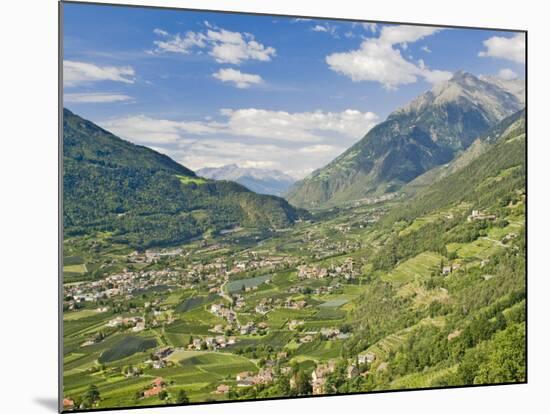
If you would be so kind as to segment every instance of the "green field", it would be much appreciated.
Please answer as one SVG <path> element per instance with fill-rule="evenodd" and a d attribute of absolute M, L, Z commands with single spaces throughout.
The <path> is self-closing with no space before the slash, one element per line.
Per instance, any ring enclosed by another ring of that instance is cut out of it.
<path fill-rule="evenodd" d="M 440 264 L 445 258 L 437 253 L 429 252 L 424 252 L 400 264 L 391 272 L 383 277 L 384 280 L 396 283 L 403 283 L 415 280 L 420 280 L 428 278 L 432 272 L 439 271 Z"/>
<path fill-rule="evenodd" d="M 85 273 L 87 272 L 87 268 L 85 264 L 72 264 L 70 265 L 64 265 L 63 270 L 64 272 L 80 274 Z"/>
<path fill-rule="evenodd" d="M 227 284 L 226 288 L 229 293 L 237 292 L 243 289 L 259 286 L 272 278 L 272 275 L 262 275 L 264 276 L 259 276 L 247 279 L 241 279 L 232 281 Z"/>
<path fill-rule="evenodd" d="M 131 356 L 136 353 L 145 351 L 149 349 L 157 346 L 157 341 L 152 338 L 145 338 L 134 336 L 128 336 L 123 339 L 112 347 L 101 354 L 99 358 L 99 362 L 111 362 Z"/>
<path fill-rule="evenodd" d="M 207 180 L 200 177 L 185 176 L 181 175 L 177 175 L 178 178 L 182 184 L 203 184 L 207 182 Z"/>
<path fill-rule="evenodd" d="M 214 294 L 206 296 L 194 296 L 185 300 L 175 307 L 175 312 L 186 312 L 197 308 L 213 302 L 219 299 L 220 297 Z"/>

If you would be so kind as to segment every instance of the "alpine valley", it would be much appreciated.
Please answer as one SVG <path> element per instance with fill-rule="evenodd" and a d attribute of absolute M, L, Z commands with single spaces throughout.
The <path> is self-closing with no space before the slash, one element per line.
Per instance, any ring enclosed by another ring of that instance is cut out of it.
<path fill-rule="evenodd" d="M 281 172 L 249 169 L 231 165 L 194 172 L 152 149 L 132 144 L 65 109 L 63 113 L 63 341 L 63 394 L 69 408 L 106 408 L 441 387 L 526 382 L 526 118 L 523 80 L 505 80 L 459 72 L 394 112 L 331 162 L 297 183 Z"/>

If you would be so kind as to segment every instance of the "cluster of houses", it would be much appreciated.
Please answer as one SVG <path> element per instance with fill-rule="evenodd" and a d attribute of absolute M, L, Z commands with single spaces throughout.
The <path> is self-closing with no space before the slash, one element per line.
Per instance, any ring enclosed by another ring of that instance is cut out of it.
<path fill-rule="evenodd" d="M 331 360 L 324 364 L 318 365 L 312 373 L 311 376 L 312 393 L 316 395 L 326 394 L 326 384 L 327 376 L 335 371 L 336 364 L 334 360 Z M 351 379 L 361 374 L 360 366 L 366 364 L 372 364 L 376 359 L 376 355 L 371 352 L 364 352 L 359 354 L 356 361 L 352 361 L 347 367 L 346 372 L 347 379 Z M 367 375 L 369 371 L 365 371 L 363 375 Z M 291 381 L 291 387 L 292 385 L 292 379 Z"/>
<path fill-rule="evenodd" d="M 228 323 L 230 327 L 238 330 L 241 335 L 247 335 L 256 334 L 260 331 L 264 331 L 269 327 L 265 322 L 261 322 L 258 324 L 253 323 L 255 322 L 250 321 L 245 324 L 241 325 L 238 320 L 237 315 L 234 310 L 228 307 L 222 303 L 211 304 L 210 312 L 217 316 L 224 318 Z M 214 332 L 218 332 L 223 328 L 219 325 L 216 325 L 210 330 Z"/>
<path fill-rule="evenodd" d="M 187 349 L 190 350 L 217 350 L 225 348 L 228 346 L 233 345 L 238 341 L 234 336 L 227 337 L 223 335 L 219 335 L 214 337 L 205 337 L 204 339 L 200 338 L 194 338 L 188 346 Z"/>
<path fill-rule="evenodd" d="M 336 328 L 322 328 L 320 332 L 321 336 L 325 339 L 330 340 L 341 340 L 349 338 L 351 334 L 347 332 L 345 333 L 340 331 L 340 329 Z"/>
<path fill-rule="evenodd" d="M 159 369 L 164 368 L 167 366 L 167 362 L 166 358 L 168 358 L 174 351 L 175 350 L 171 347 L 164 347 L 157 351 L 152 355 L 152 357 L 151 361 L 148 361 L 154 370 L 155 369 Z"/>
<path fill-rule="evenodd" d="M 135 251 L 128 256 L 128 260 L 133 263 L 156 263 L 160 259 L 164 257 L 170 257 L 179 256 L 183 254 L 183 250 L 179 248 L 177 249 L 158 251 L 148 250 L 142 253 Z"/>
<path fill-rule="evenodd" d="M 230 273 L 237 273 L 248 270 L 267 269 L 271 269 L 276 270 L 280 268 L 285 268 L 293 264 L 295 260 L 288 257 L 270 256 L 271 257 L 262 258 L 254 257 L 247 260 L 242 260 L 236 263 Z"/>
<path fill-rule="evenodd" d="M 274 376 L 272 368 L 262 368 L 257 374 L 247 371 L 236 374 L 236 381 L 238 387 L 242 387 L 255 385 L 262 384 L 267 384 L 273 382 Z"/>
<path fill-rule="evenodd" d="M 325 385 L 327 378 L 328 374 L 334 372 L 336 363 L 332 360 L 327 363 L 317 366 L 311 375 L 312 394 L 317 395 L 323 394 L 327 391 L 325 389 Z"/>
<path fill-rule="evenodd" d="M 86 302 L 94 302 L 99 300 L 122 296 L 129 298 L 134 294 L 144 290 L 160 286 L 166 287 L 173 284 L 181 284 L 181 273 L 169 270 L 158 270 L 143 272 L 132 272 L 125 269 L 120 273 L 114 274 L 99 280 L 64 287 L 64 298 L 71 298 L 65 301 L 68 309 L 74 309 L 76 304 Z"/>
<path fill-rule="evenodd" d="M 343 277 L 347 280 L 355 278 L 356 272 L 354 269 L 354 259 L 348 256 L 342 264 L 331 264 L 329 268 L 322 267 L 318 265 L 304 265 L 298 266 L 298 277 L 301 279 L 322 279 L 328 277 Z"/>
<path fill-rule="evenodd" d="M 107 322 L 106 327 L 119 327 L 130 328 L 133 332 L 137 332 L 141 331 L 145 329 L 145 321 L 143 317 L 135 316 L 137 317 L 123 317 L 119 316 Z"/>
<path fill-rule="evenodd" d="M 461 264 L 459 263 L 451 263 L 451 264 L 443 266 L 441 270 L 441 272 L 443 275 L 447 275 L 452 273 L 457 270 L 461 268 Z"/>
<path fill-rule="evenodd" d="M 289 309 L 293 309 L 297 310 L 305 308 L 307 306 L 307 302 L 302 299 L 300 300 L 296 300 L 290 297 L 285 300 L 284 307 Z"/>
<path fill-rule="evenodd" d="M 483 220 L 493 221 L 496 219 L 496 215 L 486 213 L 480 210 L 472 210 L 471 214 L 467 217 L 467 221 L 469 222 L 476 221 L 485 221 Z"/>
<path fill-rule="evenodd" d="M 210 312 L 215 315 L 225 319 L 231 325 L 236 322 L 237 318 L 236 314 L 233 310 L 226 306 L 222 303 L 215 303 L 217 304 L 212 304 L 210 308 Z"/>

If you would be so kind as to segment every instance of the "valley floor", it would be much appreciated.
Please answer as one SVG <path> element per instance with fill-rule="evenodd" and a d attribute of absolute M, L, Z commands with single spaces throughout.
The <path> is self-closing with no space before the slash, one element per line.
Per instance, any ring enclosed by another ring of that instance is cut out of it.
<path fill-rule="evenodd" d="M 316 213 L 311 220 L 280 231 L 239 228 L 224 234 L 164 249 L 139 252 L 113 242 L 107 233 L 64 240 L 64 392 L 66 409 L 120 407 L 303 395 L 525 381 L 525 316 L 524 195 L 497 211 L 484 211 L 486 218 L 475 216 L 476 205 L 462 202 L 410 220 L 384 221 L 395 200 Z"/>

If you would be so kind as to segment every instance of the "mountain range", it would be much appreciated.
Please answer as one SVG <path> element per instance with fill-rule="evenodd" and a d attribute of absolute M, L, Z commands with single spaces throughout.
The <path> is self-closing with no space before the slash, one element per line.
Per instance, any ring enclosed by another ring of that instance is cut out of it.
<path fill-rule="evenodd" d="M 238 183 L 227 181 L 217 181 L 199 177 L 192 171 L 166 156 L 146 147 L 135 145 L 64 109 L 63 117 L 63 216 L 65 237 L 101 233 L 107 234 L 115 241 L 128 244 L 139 249 L 181 242 L 211 232 L 215 232 L 238 225 L 262 228 L 280 228 L 287 227 L 307 213 L 293 207 L 282 198 L 254 193 Z"/>
<path fill-rule="evenodd" d="M 373 195 L 394 192 L 431 169 L 448 163 L 467 150 L 482 135 L 505 118 L 521 110 L 525 105 L 523 80 L 506 81 L 491 77 L 478 77 L 460 70 L 449 80 L 436 85 L 429 91 L 421 95 L 405 106 L 391 113 L 385 121 L 375 126 L 359 141 L 327 165 L 317 170 L 293 186 L 285 196 L 293 205 L 309 208 L 344 203 Z"/>
<path fill-rule="evenodd" d="M 199 176 L 216 180 L 225 180 L 234 181 L 257 193 L 262 194 L 275 195 L 279 196 L 285 193 L 295 181 L 294 178 L 277 170 L 240 167 L 235 164 L 230 164 L 220 167 L 215 167 L 203 168 L 196 171 Z"/>

